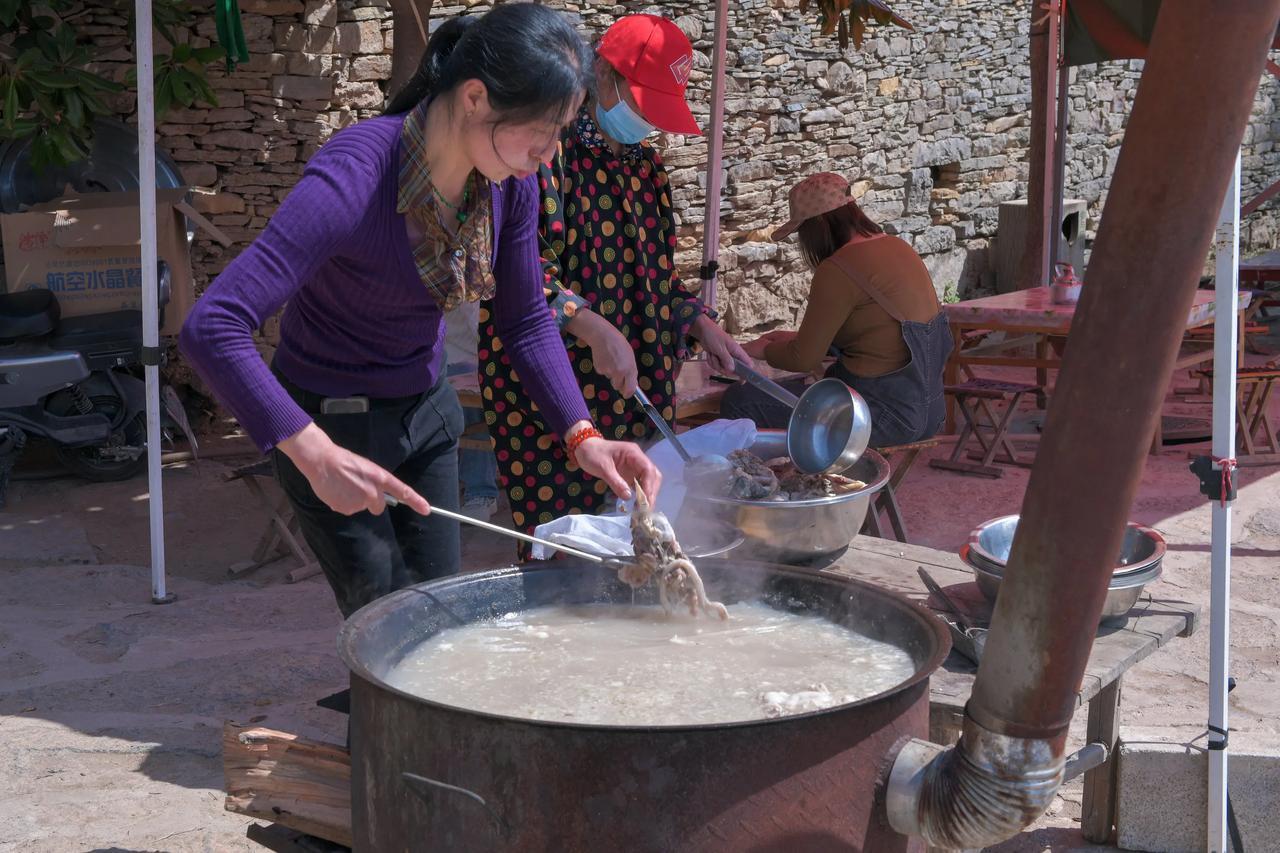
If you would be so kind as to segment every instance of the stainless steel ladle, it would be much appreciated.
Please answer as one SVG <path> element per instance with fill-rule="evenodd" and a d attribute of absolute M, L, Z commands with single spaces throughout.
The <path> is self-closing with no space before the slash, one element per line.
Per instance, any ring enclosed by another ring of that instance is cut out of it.
<path fill-rule="evenodd" d="M 799 397 L 762 375 L 740 359 L 734 359 L 735 372 L 747 382 L 792 409 L 787 428 L 787 450 L 792 462 L 799 471 L 807 474 L 842 473 L 856 463 L 869 444 L 871 429 L 870 411 L 861 395 L 837 378 L 825 378 L 808 387 Z"/>

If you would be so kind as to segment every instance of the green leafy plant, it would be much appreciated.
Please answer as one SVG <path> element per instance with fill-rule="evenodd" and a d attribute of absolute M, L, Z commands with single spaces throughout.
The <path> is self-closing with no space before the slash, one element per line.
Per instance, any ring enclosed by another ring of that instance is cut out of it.
<path fill-rule="evenodd" d="M 819 12 L 819 24 L 823 35 L 837 34 L 841 50 L 847 49 L 851 36 L 856 50 L 861 48 L 867 25 L 872 22 L 884 26 L 890 25 L 914 32 L 913 25 L 892 11 L 883 0 L 800 0 L 800 12 L 806 12 L 811 5 L 816 5 Z"/>
<path fill-rule="evenodd" d="M 0 109 L 0 141 L 31 138 L 31 165 L 38 170 L 72 163 L 88 156 L 92 141 L 94 118 L 113 113 L 105 98 L 124 90 L 124 86 L 87 69 L 100 54 L 77 25 L 87 12 L 82 0 L 0 0 Z M 190 107 L 201 101 L 215 107 L 218 100 L 205 75 L 205 66 L 225 56 L 221 47 L 196 47 L 176 37 L 175 31 L 195 23 L 195 15 L 184 0 L 153 0 L 153 25 L 169 49 L 154 56 L 157 121 L 173 106 Z M 127 16 L 133 33 L 133 0 L 111 0 L 116 9 Z M 130 71 L 129 81 L 136 84 L 136 72 Z"/>

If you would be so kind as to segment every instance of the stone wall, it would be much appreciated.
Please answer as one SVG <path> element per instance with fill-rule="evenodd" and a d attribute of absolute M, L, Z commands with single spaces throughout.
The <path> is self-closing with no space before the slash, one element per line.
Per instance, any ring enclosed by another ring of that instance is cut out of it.
<path fill-rule="evenodd" d="M 889 230 L 909 239 L 929 264 L 939 290 L 967 297 L 990 287 L 999 203 L 1025 196 L 1029 131 L 1027 4 L 977 0 L 968 3 L 894 2 L 894 8 L 916 25 L 915 33 L 876 27 L 859 52 L 840 53 L 834 39 L 817 36 L 813 14 L 799 14 L 799 0 L 741 0 L 730 5 L 721 300 L 731 330 L 739 333 L 798 322 L 809 281 L 794 246 L 768 242 L 769 227 L 785 219 L 786 192 L 797 179 L 818 170 L 847 174 L 863 207 Z M 386 0 L 240 0 L 251 59 L 231 73 L 216 68 L 210 75 L 222 101 L 217 108 L 172 112 L 160 128 L 161 141 L 192 183 L 220 190 L 199 203 L 236 243 L 227 251 L 201 237 L 193 253 L 201 288 L 260 232 L 318 145 L 339 128 L 380 111 L 394 45 Z M 1089 202 L 1089 233 L 1096 225 L 1141 69 L 1137 62 L 1079 69 L 1071 88 L 1068 195 Z M 691 37 L 697 51 L 691 82 L 695 112 L 705 125 L 710 97 L 713 3 L 677 0 L 663 5 L 564 2 L 593 40 L 622 11 L 668 14 Z M 699 264 L 707 142 L 695 137 L 662 138 L 680 216 L 680 268 L 693 277 Z M 1280 176 L 1280 120 L 1274 108 L 1280 85 L 1266 78 L 1245 138 L 1245 198 Z M 1249 220 L 1244 234 L 1252 251 L 1275 247 L 1279 223 L 1274 202 Z M 94 33 L 101 44 L 123 43 L 122 20 L 100 16 Z M 197 43 L 214 37 L 211 9 L 196 31 Z M 468 7 L 455 5 L 433 8 L 432 20 L 460 13 Z M 122 61 L 106 71 L 122 75 Z"/>

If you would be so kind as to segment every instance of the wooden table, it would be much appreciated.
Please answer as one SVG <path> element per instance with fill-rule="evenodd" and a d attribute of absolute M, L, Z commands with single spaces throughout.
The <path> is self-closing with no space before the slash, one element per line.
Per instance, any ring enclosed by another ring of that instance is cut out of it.
<path fill-rule="evenodd" d="M 1280 292 L 1273 286 L 1280 282 L 1280 250 L 1274 250 L 1242 261 L 1239 265 L 1239 283 L 1241 287 L 1254 287 L 1252 294 L 1257 298 L 1251 307 L 1246 320 L 1251 322 L 1257 319 L 1265 319 L 1265 315 L 1259 316 L 1267 307 L 1274 307 L 1280 299 Z"/>
<path fill-rule="evenodd" d="M 722 399 L 726 391 L 733 383 L 725 383 L 712 378 L 715 374 L 707 360 L 695 360 L 682 363 L 676 378 L 676 407 L 675 420 L 679 422 L 715 416 L 719 414 Z M 776 382 L 780 383 L 804 377 L 806 374 L 772 368 L 762 361 L 757 361 L 755 365 L 758 372 Z"/>
<path fill-rule="evenodd" d="M 1275 250 L 1239 262 L 1239 280 L 1242 285 L 1247 283 L 1264 284 L 1269 281 L 1280 281 L 1280 250 Z"/>
<path fill-rule="evenodd" d="M 1076 701 L 1077 707 L 1088 705 L 1087 742 L 1102 742 L 1108 747 L 1110 760 L 1084 774 L 1082 829 L 1087 840 L 1104 844 L 1109 840 L 1114 824 L 1115 800 L 1115 753 L 1120 721 L 1121 682 L 1125 672 L 1176 638 L 1190 636 L 1198 627 L 1199 607 L 1184 602 L 1152 598 L 1145 594 L 1122 628 L 1104 629 L 1095 641 Z M 958 556 L 929 548 L 860 536 L 829 570 L 879 584 L 944 612 L 945 604 L 931 599 L 916 571 L 923 566 L 977 625 L 986 626 L 992 609 L 972 582 L 972 574 Z M 958 738 L 965 706 L 975 681 L 976 667 L 954 651 L 930 680 L 930 739 L 940 743 L 952 743 Z"/>
<path fill-rule="evenodd" d="M 945 305 L 944 309 L 953 333 L 954 347 L 945 369 L 945 384 L 959 384 L 963 369 L 981 366 L 1036 368 L 1037 385 L 1045 386 L 1050 371 L 1061 367 L 1060 350 L 1068 335 L 1077 306 L 1053 304 L 1048 287 L 1038 287 Z M 1186 323 L 1188 329 L 1212 323 L 1214 317 L 1214 292 L 1198 289 Z M 1006 332 L 1013 336 L 1001 341 L 961 350 L 963 333 L 970 331 Z M 1175 372 L 1213 360 L 1212 346 L 1181 355 L 1175 365 Z M 1241 325 L 1239 363 L 1243 364 L 1244 343 L 1243 324 L 1251 296 L 1247 291 L 1239 295 L 1238 318 Z M 946 431 L 950 433 L 955 429 L 954 401 L 948 400 Z M 1011 354 L 1007 351 L 1027 344 L 1035 344 L 1035 356 Z"/>

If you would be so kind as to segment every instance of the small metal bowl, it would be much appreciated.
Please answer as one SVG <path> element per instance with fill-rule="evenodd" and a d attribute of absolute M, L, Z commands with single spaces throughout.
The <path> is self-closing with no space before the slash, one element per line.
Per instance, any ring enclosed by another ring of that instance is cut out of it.
<path fill-rule="evenodd" d="M 1131 522 L 1127 528 L 1101 617 L 1101 623 L 1108 624 L 1123 620 L 1138 600 L 1145 585 L 1160 577 L 1167 546 L 1163 536 L 1156 530 Z M 1011 515 L 990 520 L 971 531 L 968 544 L 961 549 L 961 556 L 973 570 L 980 590 L 991 602 L 995 601 L 1004 574 L 1019 516 Z"/>

